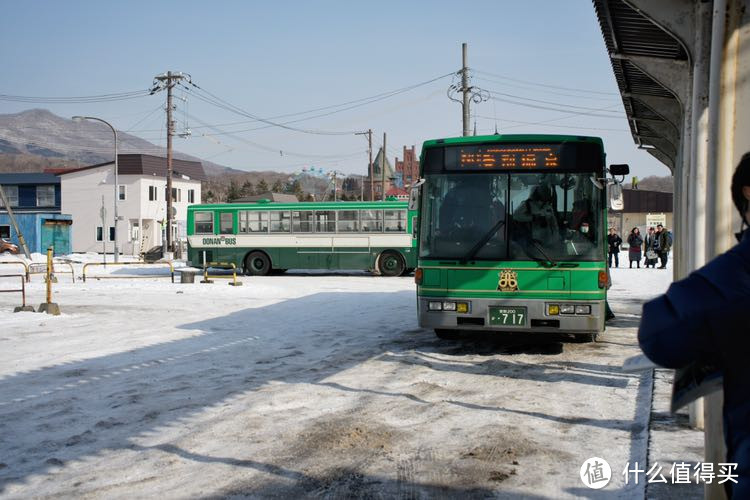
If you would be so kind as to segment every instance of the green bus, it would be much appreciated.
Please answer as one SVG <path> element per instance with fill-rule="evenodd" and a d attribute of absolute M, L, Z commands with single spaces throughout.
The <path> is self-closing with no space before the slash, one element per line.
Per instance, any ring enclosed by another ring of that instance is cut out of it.
<path fill-rule="evenodd" d="M 621 181 L 614 178 L 628 174 L 628 165 L 613 165 L 609 168 L 612 178 L 608 179 L 602 140 L 594 137 L 546 135 L 494 135 L 431 140 L 424 143 L 421 156 L 421 181 L 412 189 L 410 206 L 419 208 L 417 288 L 419 326 L 433 329 L 440 338 L 456 338 L 462 330 L 504 332 L 546 332 L 569 333 L 591 340 L 604 329 L 609 278 L 606 266 L 607 200 L 608 183 L 613 208 L 621 201 Z"/>
<path fill-rule="evenodd" d="M 233 263 L 249 275 L 265 275 L 290 269 L 364 269 L 386 276 L 397 276 L 413 271 L 416 266 L 416 212 L 408 210 L 408 202 L 392 201 L 362 202 L 314 202 L 280 203 L 264 200 L 255 203 L 202 204 L 188 206 L 187 218 L 188 260 L 198 267 L 205 262 Z"/>

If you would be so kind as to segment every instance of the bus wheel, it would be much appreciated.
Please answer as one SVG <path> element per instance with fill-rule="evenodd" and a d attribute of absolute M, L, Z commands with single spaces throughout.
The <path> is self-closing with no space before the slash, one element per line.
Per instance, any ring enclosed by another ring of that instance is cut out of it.
<path fill-rule="evenodd" d="M 266 254 L 262 252 L 257 251 L 249 254 L 245 260 L 245 274 L 250 275 L 263 276 L 268 275 L 271 269 L 271 264 L 270 260 Z"/>
<path fill-rule="evenodd" d="M 378 267 L 381 275 L 390 277 L 395 276 L 399 276 L 405 271 L 405 265 L 402 257 L 397 252 L 391 251 L 384 251 L 380 256 L 378 260 Z"/>
<path fill-rule="evenodd" d="M 444 340 L 456 340 L 461 338 L 461 334 L 459 330 L 443 329 L 434 329 L 435 333 L 438 338 Z"/>

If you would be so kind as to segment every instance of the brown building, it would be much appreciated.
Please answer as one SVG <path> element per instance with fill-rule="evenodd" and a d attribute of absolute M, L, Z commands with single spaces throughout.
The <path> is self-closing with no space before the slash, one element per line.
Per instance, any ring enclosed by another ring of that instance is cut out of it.
<path fill-rule="evenodd" d="M 365 196 L 369 198 L 371 186 L 373 191 L 375 200 L 380 200 L 383 196 L 383 192 L 388 190 L 393 187 L 393 182 L 395 179 L 395 173 L 393 168 L 384 153 L 381 147 L 373 161 L 372 172 L 372 178 L 368 171 L 368 177 L 365 183 L 364 189 L 366 194 Z M 385 178 L 385 189 L 383 185 L 383 178 Z M 385 169 L 385 175 L 382 174 Z"/>
<path fill-rule="evenodd" d="M 408 191 L 411 186 L 419 177 L 419 160 L 416 153 L 414 144 L 411 148 L 403 147 L 403 161 L 396 157 L 395 162 L 395 166 L 397 177 L 400 177 L 402 183 L 402 187 Z"/>

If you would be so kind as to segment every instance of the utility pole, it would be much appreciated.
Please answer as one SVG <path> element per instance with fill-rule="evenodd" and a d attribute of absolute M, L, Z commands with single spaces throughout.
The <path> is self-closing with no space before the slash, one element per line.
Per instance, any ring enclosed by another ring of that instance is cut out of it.
<path fill-rule="evenodd" d="M 18 239 L 20 245 L 27 259 L 31 260 L 29 249 L 25 240 L 22 234 L 18 225 L 11 207 L 3 189 L 1 184 L 0 186 L 0 201 L 2 201 L 2 205 L 7 211 L 11 222 L 16 232 Z"/>
<path fill-rule="evenodd" d="M 468 78 L 467 55 L 467 43 L 462 43 L 462 65 L 461 74 L 462 86 L 461 91 L 463 95 L 462 109 L 463 113 L 463 136 L 470 136 L 470 110 L 471 90 L 469 87 Z"/>
<path fill-rule="evenodd" d="M 174 123 L 172 116 L 173 107 L 172 100 L 172 89 L 179 81 L 185 79 L 190 82 L 190 76 L 179 72 L 174 72 L 169 71 L 165 74 L 156 76 L 154 79 L 160 83 L 152 90 L 152 94 L 160 90 L 167 89 L 167 104 L 166 108 L 167 122 L 167 168 L 166 191 L 166 230 L 167 252 L 173 252 L 174 248 L 172 238 L 173 211 L 172 184 L 173 163 L 172 142 L 172 138 L 175 132 Z"/>
<path fill-rule="evenodd" d="M 368 167 L 368 177 L 370 184 L 370 201 L 374 201 L 374 175 L 373 170 L 372 147 L 372 129 L 369 129 L 365 132 L 359 132 L 354 135 L 368 135 L 368 154 L 369 158 Z M 364 187 L 362 187 L 362 201 L 364 201 Z"/>
<path fill-rule="evenodd" d="M 383 136 L 383 143 L 382 166 L 382 196 L 381 198 L 384 202 L 386 198 L 385 192 L 386 170 L 387 161 L 386 134 L 384 131 Z"/>

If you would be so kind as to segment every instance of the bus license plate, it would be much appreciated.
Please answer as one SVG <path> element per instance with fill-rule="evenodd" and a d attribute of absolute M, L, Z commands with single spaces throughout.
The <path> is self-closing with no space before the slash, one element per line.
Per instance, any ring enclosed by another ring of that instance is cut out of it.
<path fill-rule="evenodd" d="M 489 307 L 490 317 L 490 325 L 507 326 L 525 326 L 527 314 L 526 313 L 527 307 Z"/>

